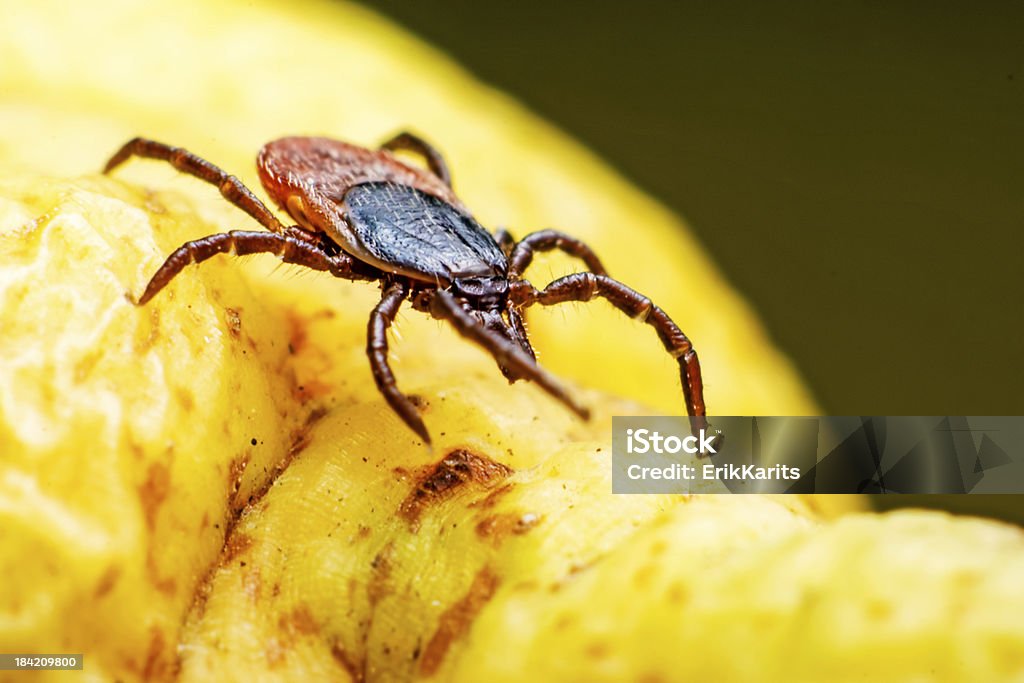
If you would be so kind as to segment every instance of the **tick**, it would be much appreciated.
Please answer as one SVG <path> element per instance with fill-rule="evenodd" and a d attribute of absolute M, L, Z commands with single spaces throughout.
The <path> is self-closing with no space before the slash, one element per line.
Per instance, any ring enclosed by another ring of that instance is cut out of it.
<path fill-rule="evenodd" d="M 139 137 L 127 142 L 105 165 L 106 174 L 133 156 L 167 161 L 178 170 L 217 186 L 224 198 L 254 218 L 267 231 L 230 231 L 187 242 L 174 251 L 155 273 L 136 303 L 144 306 L 189 264 L 199 263 L 219 254 L 273 253 L 284 262 L 326 272 L 346 280 L 380 282 L 382 297 L 370 314 L 366 351 L 377 387 L 391 407 L 418 436 L 429 444 L 430 436 L 414 403 L 399 390 L 388 360 L 388 332 L 402 303 L 450 323 L 460 334 L 488 350 L 509 382 L 529 379 L 585 420 L 589 412 L 556 377 L 538 365 L 524 325 L 524 309 L 536 304 L 544 306 L 603 298 L 628 316 L 654 327 L 666 351 L 677 360 L 686 408 L 695 429 L 706 426 L 699 360 L 689 339 L 663 310 L 643 295 L 607 275 L 598 256 L 583 242 L 556 230 L 537 230 L 516 243 L 504 229 L 492 235 L 474 219 L 453 191 L 447 163 L 436 149 L 413 134 L 401 133 L 374 151 L 323 137 L 288 137 L 265 144 L 256 158 L 259 177 L 266 192 L 297 224 L 286 226 L 237 178 L 186 150 Z M 558 249 L 580 260 L 588 270 L 561 277 L 539 290 L 523 277 L 536 253 Z M 401 150 L 423 157 L 426 167 L 407 165 L 392 153 Z"/>

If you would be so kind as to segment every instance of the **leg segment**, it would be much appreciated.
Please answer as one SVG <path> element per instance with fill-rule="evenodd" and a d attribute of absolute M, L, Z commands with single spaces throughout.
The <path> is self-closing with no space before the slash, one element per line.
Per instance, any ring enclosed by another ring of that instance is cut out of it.
<path fill-rule="evenodd" d="M 510 256 L 516 244 L 516 243 L 510 232 L 503 228 L 499 228 L 495 231 L 494 238 L 507 258 Z"/>
<path fill-rule="evenodd" d="M 557 249 L 582 260 L 590 271 L 599 275 L 605 275 L 606 272 L 600 260 L 590 247 L 583 242 L 564 233 L 553 230 L 541 230 L 528 235 L 519 242 L 511 252 L 509 272 L 510 277 L 520 277 L 532 262 L 535 253 Z"/>
<path fill-rule="evenodd" d="M 447 165 L 441 153 L 431 145 L 416 135 L 406 132 L 402 132 L 381 145 L 382 149 L 393 151 L 404 150 L 418 154 L 424 157 L 431 172 L 450 188 L 451 184 L 451 176 Z"/>
<path fill-rule="evenodd" d="M 532 359 L 536 360 L 536 354 L 530 344 L 524 318 L 521 312 L 515 308 L 509 308 L 507 312 L 510 326 L 512 329 L 515 337 L 519 339 L 523 348 Z"/>
<path fill-rule="evenodd" d="M 390 406 L 415 433 L 429 445 L 431 441 L 429 434 L 415 406 L 397 387 L 396 380 L 388 362 L 388 348 L 387 333 L 407 292 L 406 286 L 396 282 L 387 286 L 380 301 L 371 313 L 368 328 L 367 353 L 377 387 Z"/>
<path fill-rule="evenodd" d="M 328 255 L 309 242 L 289 236 L 260 231 L 235 231 L 216 234 L 186 243 L 173 252 L 151 278 L 144 292 L 135 303 L 141 305 L 147 303 L 179 273 L 187 266 L 194 263 L 198 264 L 218 254 L 227 253 L 241 255 L 268 253 L 276 255 L 286 263 L 301 265 L 315 270 L 326 271 L 338 277 L 353 280 L 370 280 L 376 278 L 364 266 L 343 252 L 336 255 Z"/>
<path fill-rule="evenodd" d="M 236 177 L 228 174 L 217 166 L 181 148 L 171 146 L 148 139 L 137 137 L 126 143 L 107 163 L 103 172 L 107 174 L 133 156 L 167 161 L 179 171 L 193 176 L 218 187 L 223 197 L 248 214 L 270 231 L 283 234 L 285 228 L 275 215 Z"/>
<path fill-rule="evenodd" d="M 602 297 L 631 317 L 654 327 L 665 348 L 678 362 L 685 404 L 693 427 L 698 429 L 707 427 L 702 381 L 699 361 L 690 341 L 668 315 L 648 298 L 623 284 L 607 276 L 591 273 L 577 273 L 555 280 L 541 292 L 524 282 L 519 285 L 513 294 L 515 303 L 525 307 L 537 303 L 547 306 L 570 301 L 586 302 L 595 297 Z"/>
<path fill-rule="evenodd" d="M 461 335 L 475 342 L 492 354 L 499 364 L 507 367 L 518 375 L 535 382 L 553 397 L 561 402 L 582 418 L 589 419 L 589 410 L 570 395 L 567 389 L 552 375 L 536 364 L 535 360 L 509 340 L 479 323 L 470 313 L 463 309 L 455 297 L 443 290 L 437 290 L 431 302 L 431 312 L 435 317 L 448 320 Z"/>

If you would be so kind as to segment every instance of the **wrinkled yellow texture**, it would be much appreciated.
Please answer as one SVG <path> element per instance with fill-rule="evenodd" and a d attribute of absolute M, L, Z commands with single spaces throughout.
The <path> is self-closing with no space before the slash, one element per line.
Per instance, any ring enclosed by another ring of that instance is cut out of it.
<path fill-rule="evenodd" d="M 123 295 L 186 232 L 162 199 L 102 178 L 62 183 L 39 178 L 2 184 L 4 229 L 0 236 L 0 305 L 4 328 L 0 340 L 0 556 L 5 584 L 0 596 L 0 648 L 7 652 L 90 652 L 92 666 L 126 674 L 159 673 L 170 665 L 183 610 L 191 603 L 195 587 L 217 555 L 229 520 L 269 477 L 303 416 L 285 365 L 287 342 L 278 332 L 287 327 L 281 313 L 264 308 L 229 270 L 209 288 L 194 280 L 175 292 L 169 315 L 157 307 L 138 311 Z M 262 321 L 235 334 L 231 318 L 246 320 L 250 315 Z"/>
<path fill-rule="evenodd" d="M 826 525 L 810 525 L 767 499 L 747 499 L 741 504 L 715 496 L 704 496 L 671 510 L 620 544 L 600 562 L 559 591 L 507 591 L 498 595 L 474 626 L 473 640 L 449 672 L 454 680 L 518 681 L 522 680 L 791 681 L 1024 681 L 1024 639 L 1020 622 L 1024 599 L 1019 580 L 1024 573 L 1024 539 L 1018 528 L 922 511 L 910 511 L 881 515 L 850 515 Z"/>
<path fill-rule="evenodd" d="M 486 225 L 524 232 L 556 226 L 590 241 L 614 274 L 664 306 L 694 340 L 704 365 L 709 407 L 717 414 L 813 414 L 818 410 L 788 364 L 679 221 L 565 137 L 372 14 L 347 5 L 190 2 L 77 4 L 3 2 L 4 41 L 0 42 L 0 553 L 6 583 L 0 596 L 0 651 L 86 651 L 88 670 L 55 679 L 256 679 L 364 673 L 386 681 L 429 672 L 438 678 L 610 678 L 698 671 L 706 679 L 758 679 L 747 667 L 761 666 L 781 681 L 823 665 L 815 648 L 798 646 L 823 628 L 851 630 L 834 642 L 869 659 L 879 643 L 849 625 L 862 601 L 890 584 L 843 553 L 851 542 L 901 578 L 892 590 L 914 592 L 914 608 L 938 596 L 958 608 L 897 618 L 914 650 L 887 650 L 895 680 L 927 680 L 931 657 L 947 656 L 954 633 L 992 673 L 1020 677 L 1018 626 L 992 627 L 1020 592 L 1006 577 L 1021 560 L 1020 533 L 998 525 L 920 513 L 921 529 L 872 515 L 829 527 L 815 512 L 857 507 L 850 499 L 611 497 L 607 477 L 609 416 L 644 409 L 598 392 L 627 396 L 665 414 L 682 412 L 676 369 L 651 332 L 598 303 L 534 312 L 530 328 L 544 364 L 577 383 L 597 415 L 582 424 L 527 383 L 508 387 L 489 358 L 419 313 L 402 314 L 394 341 L 395 369 L 403 389 L 423 397 L 436 448 L 422 449 L 377 396 L 364 356 L 365 323 L 377 289 L 275 266 L 271 258 L 219 259 L 187 271 L 144 310 L 127 303 L 170 250 L 186 239 L 255 224 L 201 184 L 157 163 L 134 162 L 107 180 L 94 173 L 125 139 L 140 133 L 194 150 L 257 187 L 252 160 L 261 143 L 286 134 L 324 134 L 370 145 L 407 126 L 435 142 L 450 159 L 458 193 Z M 482 502 L 499 489 L 470 485 L 423 511 L 417 525 L 397 513 L 424 471 L 457 446 L 514 468 L 492 509 Z M 696 644 L 692 670 L 672 666 L 688 644 L 713 636 L 725 623 L 746 647 L 721 667 Z M 793 636 L 782 651 L 752 647 L 760 622 Z M 698 618 L 659 600 L 660 594 L 695 596 L 711 581 Z M 540 259 L 530 274 L 539 284 L 574 267 L 568 259 Z M 957 572 L 971 558 L 1001 565 L 988 579 Z M 789 602 L 756 612 L 747 605 L 769 600 L 778 585 L 791 586 Z M 820 593 L 846 611 L 816 612 L 821 622 L 802 621 Z M 591 625 L 591 631 L 560 627 L 559 611 Z M 934 678 L 955 680 L 963 659 L 938 668 Z M 488 598 L 466 608 L 474 586 Z M 629 635 L 620 645 L 603 643 L 615 631 Z M 666 561 L 648 559 L 661 540 Z"/>

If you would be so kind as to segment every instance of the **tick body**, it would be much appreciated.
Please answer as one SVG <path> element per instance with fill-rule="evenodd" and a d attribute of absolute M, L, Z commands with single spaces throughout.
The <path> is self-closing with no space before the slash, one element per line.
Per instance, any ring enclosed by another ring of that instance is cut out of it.
<path fill-rule="evenodd" d="M 264 190 L 296 224 L 286 225 L 234 176 L 182 149 L 138 137 L 126 143 L 106 164 L 107 173 L 132 156 L 160 159 L 187 173 L 217 186 L 224 198 L 253 217 L 265 230 L 220 233 L 186 243 L 173 252 L 153 276 L 137 303 L 143 306 L 187 266 L 223 253 L 237 254 L 272 253 L 283 261 L 330 273 L 339 278 L 380 282 L 383 296 L 370 315 L 367 336 L 367 354 L 378 389 L 403 421 L 428 444 L 430 436 L 413 402 L 399 390 L 388 360 L 388 331 L 402 303 L 450 323 L 461 334 L 489 351 L 508 380 L 531 380 L 584 419 L 589 412 L 558 379 L 538 365 L 523 322 L 526 307 L 603 298 L 627 315 L 654 327 L 665 349 L 677 360 L 685 406 L 695 429 L 706 427 L 699 361 L 690 341 L 666 313 L 641 294 L 607 276 L 599 258 L 586 244 L 561 232 L 541 229 L 516 242 L 503 231 L 494 236 L 477 222 L 453 192 L 448 167 L 440 153 L 418 137 L 404 132 L 375 151 L 326 138 L 288 137 L 266 144 L 260 151 L 256 163 Z M 536 252 L 558 249 L 579 259 L 587 269 L 558 279 L 539 290 L 523 277 Z M 405 164 L 391 153 L 401 149 L 423 157 L 425 168 Z"/>

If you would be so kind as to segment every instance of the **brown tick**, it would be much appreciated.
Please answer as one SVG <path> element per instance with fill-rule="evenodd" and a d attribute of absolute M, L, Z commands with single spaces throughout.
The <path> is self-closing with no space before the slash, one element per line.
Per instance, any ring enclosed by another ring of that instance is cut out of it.
<path fill-rule="evenodd" d="M 107 174 L 133 155 L 167 161 L 178 170 L 217 186 L 223 197 L 258 221 L 268 231 L 231 231 L 191 241 L 175 250 L 153 276 L 136 304 L 145 304 L 189 264 L 199 263 L 221 253 L 241 254 L 270 253 L 285 261 L 351 280 L 379 281 L 384 295 L 369 316 L 367 352 L 376 384 L 388 403 L 413 431 L 429 444 L 430 436 L 413 402 L 398 390 L 388 359 L 387 331 L 405 300 L 415 309 L 451 323 L 459 333 L 489 351 L 508 380 L 530 379 L 584 419 L 590 414 L 555 377 L 538 365 L 523 322 L 523 310 L 534 304 L 549 305 L 601 297 L 631 317 L 654 327 L 666 350 L 678 362 L 685 405 L 695 428 L 706 426 L 700 366 L 690 341 L 668 315 L 648 298 L 606 275 L 600 260 L 584 242 L 552 229 L 531 233 L 516 243 L 505 230 L 493 236 L 474 219 L 452 190 L 450 174 L 442 155 L 427 142 L 403 132 L 374 151 L 326 138 L 288 137 L 265 144 L 257 158 L 259 177 L 267 193 L 298 225 L 286 226 L 235 177 L 186 150 L 142 138 L 131 139 L 105 165 Z M 581 260 L 589 270 L 559 278 L 540 291 L 522 276 L 536 253 L 557 249 Z M 391 154 L 400 149 L 423 156 L 428 169 L 409 166 Z"/>

